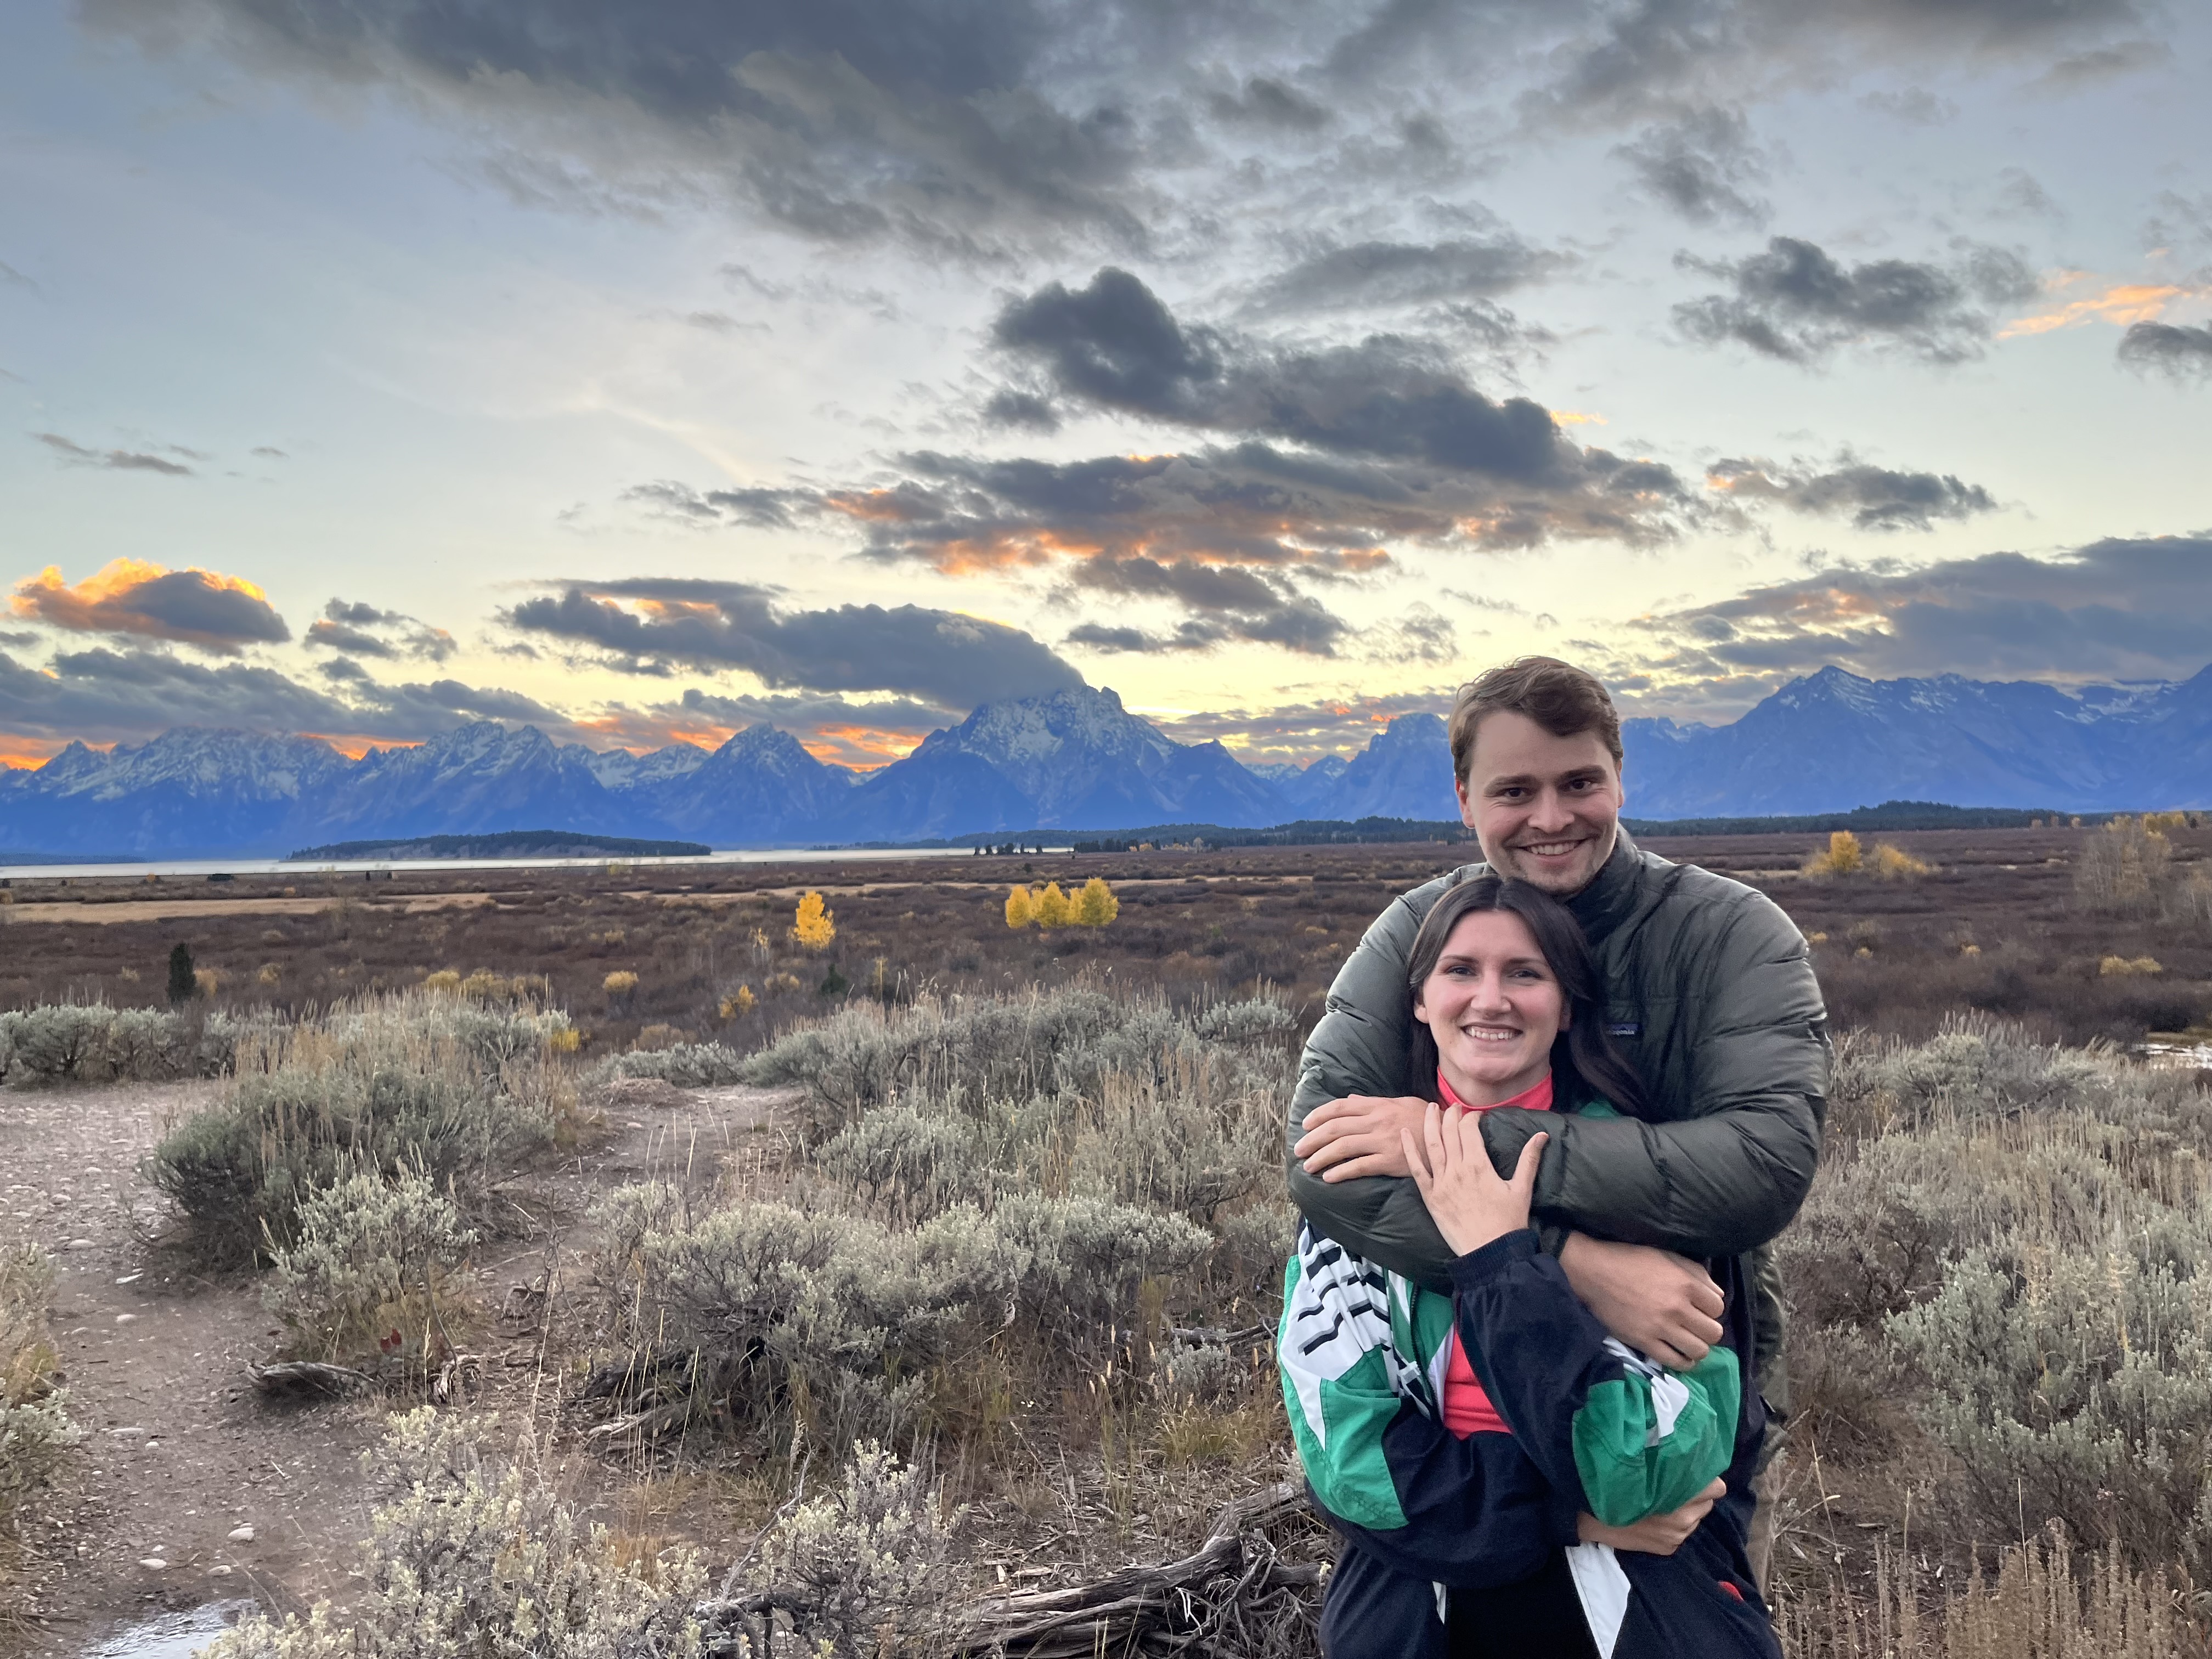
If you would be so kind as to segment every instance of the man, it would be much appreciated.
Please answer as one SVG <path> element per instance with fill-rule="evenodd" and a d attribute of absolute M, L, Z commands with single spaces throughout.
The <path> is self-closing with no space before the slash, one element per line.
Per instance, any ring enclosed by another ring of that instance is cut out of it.
<path fill-rule="evenodd" d="M 1787 1407 L 1780 1358 L 1784 1307 L 1765 1248 L 1802 1204 L 1817 1162 L 1828 1063 L 1825 1011 L 1802 933 L 1756 889 L 1638 850 L 1617 821 L 1624 801 L 1619 718 L 1602 685 L 1582 669 L 1534 656 L 1488 672 L 1462 690 L 1449 729 L 1462 817 L 1486 859 L 1401 896 L 1372 925 L 1332 985 L 1327 1012 L 1307 1042 L 1290 1114 L 1290 1194 L 1317 1231 L 1380 1265 L 1446 1290 L 1449 1255 L 1404 1166 L 1400 1129 L 1419 1135 L 1425 1103 L 1410 1096 L 1408 950 L 1426 910 L 1449 885 L 1486 870 L 1530 882 L 1562 899 L 1584 927 L 1609 987 L 1608 1030 L 1645 1081 L 1663 1121 L 1607 1119 L 1500 1109 L 1484 1115 L 1484 1140 L 1501 1173 L 1510 1172 L 1531 1134 L 1548 1132 L 1532 1210 L 1543 1240 L 1583 1301 L 1617 1338 L 1663 1362 L 1686 1370 L 1720 1337 L 1721 1297 L 1698 1260 L 1753 1255 L 1757 1380 L 1773 1407 Z"/>

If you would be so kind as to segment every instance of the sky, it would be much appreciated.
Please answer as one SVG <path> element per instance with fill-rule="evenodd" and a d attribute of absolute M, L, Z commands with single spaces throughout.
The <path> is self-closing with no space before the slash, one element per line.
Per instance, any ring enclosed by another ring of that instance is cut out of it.
<path fill-rule="evenodd" d="M 194 725 L 320 734 L 352 753 L 491 718 L 599 747 L 714 743 L 766 720 L 832 762 L 878 766 L 984 701 L 1093 685 L 1187 742 L 1218 738 L 1251 763 L 1343 754 L 1498 660 L 1543 651 L 1601 672 L 1627 713 L 1721 722 L 1815 669 L 2083 684 L 2187 677 L 2212 662 L 2212 8 L 2134 0 L 1393 0 L 1358 4 L 1226 0 L 16 0 L 0 33 L 0 757 L 16 765 Z"/>

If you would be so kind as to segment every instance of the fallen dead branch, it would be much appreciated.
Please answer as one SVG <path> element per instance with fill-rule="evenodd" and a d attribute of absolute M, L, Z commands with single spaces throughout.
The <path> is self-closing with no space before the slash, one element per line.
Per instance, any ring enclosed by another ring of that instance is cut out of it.
<path fill-rule="evenodd" d="M 1097 1654 L 1184 1656 L 1195 1659 L 1310 1651 L 1314 1642 L 1310 1591 L 1322 1579 L 1318 1565 L 1284 1562 L 1263 1528 L 1302 1502 L 1297 1483 L 1285 1480 L 1241 1498 L 1225 1507 L 1199 1550 L 1176 1561 L 1126 1568 L 1090 1585 L 1006 1595 L 954 1613 L 932 1651 L 951 1659 L 1083 1659 Z M 777 1611 L 803 1615 L 811 1605 L 801 1589 L 777 1586 L 707 1604 L 700 1609 L 713 1654 L 735 1654 L 744 1640 L 756 1659 L 774 1659 Z"/>
<path fill-rule="evenodd" d="M 314 1396 L 339 1397 L 363 1391 L 375 1385 L 368 1374 L 349 1367 L 312 1361 L 284 1361 L 264 1364 L 248 1364 L 248 1371 L 258 1390 L 267 1395 L 294 1398 Z"/>

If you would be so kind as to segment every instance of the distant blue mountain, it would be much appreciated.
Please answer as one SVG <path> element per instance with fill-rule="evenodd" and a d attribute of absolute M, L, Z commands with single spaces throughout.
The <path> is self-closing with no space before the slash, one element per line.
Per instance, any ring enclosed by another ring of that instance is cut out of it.
<path fill-rule="evenodd" d="M 711 751 L 681 743 L 644 756 L 557 744 L 533 728 L 481 723 L 353 762 L 317 738 L 185 728 L 102 753 L 75 743 L 40 769 L 0 774 L 0 853 L 266 855 L 334 841 L 540 829 L 757 846 L 915 840 L 999 830 L 1120 829 L 1173 822 L 1256 828 L 1302 818 L 1457 818 L 1443 721 L 1429 714 L 1400 715 L 1349 761 L 1330 757 L 1305 768 L 1246 768 L 1218 743 L 1182 745 L 1126 709 L 1112 690 L 1080 688 L 982 706 L 901 760 L 866 775 L 819 762 L 787 732 L 756 725 Z M 1789 684 L 1729 726 L 1707 726 L 1639 718 L 1624 724 L 1630 811 L 1646 818 L 1829 812 L 1897 798 L 2075 811 L 2212 805 L 2212 668 L 2185 682 L 2062 690 L 2035 683 L 1983 683 L 1956 677 L 1874 682 L 1832 667 Z"/>
<path fill-rule="evenodd" d="M 1784 687 L 1729 726 L 1680 726 L 1662 719 L 1624 723 L 1625 780 L 1631 813 L 1651 818 L 1826 812 L 1901 798 L 1966 805 L 2045 806 L 2076 811 L 2212 804 L 2212 667 L 2185 681 L 2063 690 L 2033 682 L 1985 683 L 1955 676 L 1875 682 L 1832 666 Z"/>

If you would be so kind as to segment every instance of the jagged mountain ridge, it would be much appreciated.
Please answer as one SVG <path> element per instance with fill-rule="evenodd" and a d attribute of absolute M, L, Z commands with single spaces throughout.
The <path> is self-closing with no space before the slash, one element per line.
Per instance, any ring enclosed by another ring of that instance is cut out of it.
<path fill-rule="evenodd" d="M 1126 708 L 1113 691 L 1079 688 L 981 707 L 896 763 L 865 775 L 820 762 L 788 733 L 758 724 L 710 751 L 683 743 L 641 756 L 556 743 L 535 729 L 477 722 L 409 749 L 377 750 L 354 762 L 319 739 L 186 727 L 103 753 L 74 743 L 40 769 L 0 774 L 0 848 L 14 852 L 264 856 L 318 842 L 438 834 L 483 834 L 556 825 L 580 833 L 698 839 L 723 846 L 891 841 L 1042 828 L 1108 830 L 1172 821 L 1254 828 L 1303 817 L 1456 817 L 1443 721 L 1431 714 L 1400 715 L 1349 761 L 1331 757 L 1306 768 L 1246 768 L 1218 743 L 1181 745 Z M 1986 683 L 1957 678 L 1874 682 L 1832 668 L 1791 683 L 1730 726 L 1708 726 L 1640 719 L 1625 724 L 1630 811 L 1644 817 L 1821 812 L 1905 796 L 1967 805 L 2038 805 L 2072 811 L 2212 804 L 2212 668 L 2185 682 L 2063 690 L 2035 683 Z"/>

